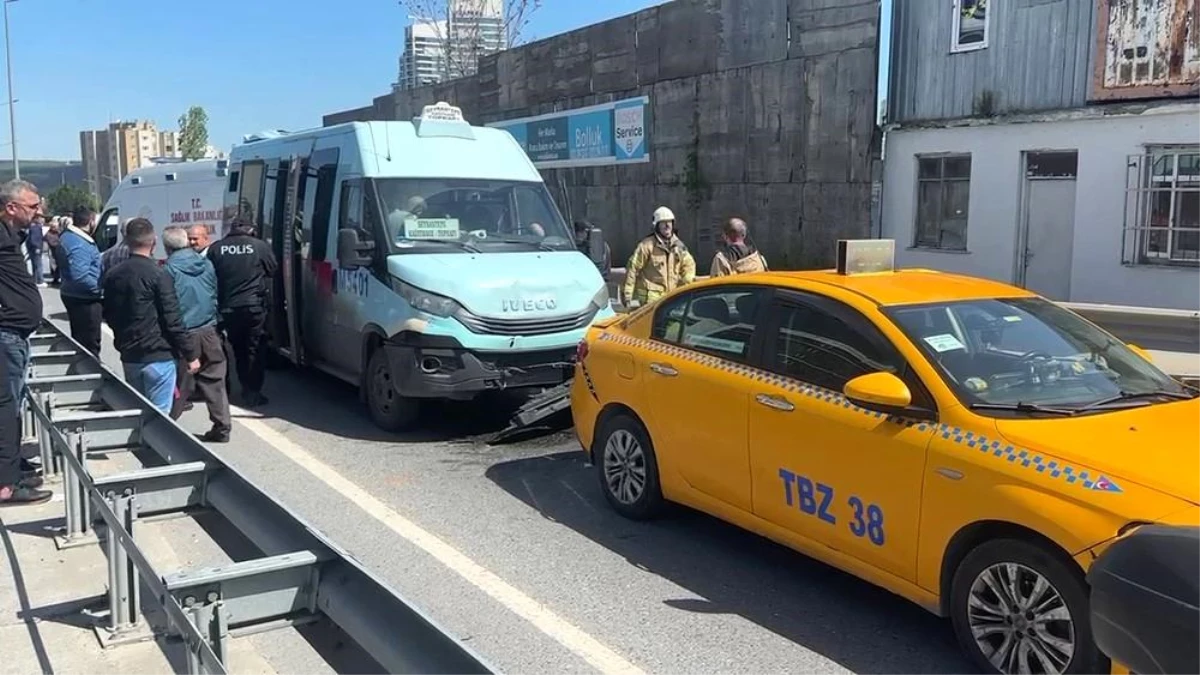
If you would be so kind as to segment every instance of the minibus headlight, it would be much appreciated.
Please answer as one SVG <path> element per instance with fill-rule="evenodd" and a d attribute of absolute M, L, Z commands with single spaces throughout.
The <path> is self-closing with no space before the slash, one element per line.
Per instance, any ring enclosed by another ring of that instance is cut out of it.
<path fill-rule="evenodd" d="M 420 289 L 392 276 L 392 286 L 395 292 L 405 299 L 413 308 L 419 311 L 443 318 L 450 317 L 459 312 L 462 308 L 455 300 Z"/>
<path fill-rule="evenodd" d="M 603 309 L 610 305 L 610 296 L 607 284 L 603 284 L 591 301 L 592 305 L 599 310 Z"/>

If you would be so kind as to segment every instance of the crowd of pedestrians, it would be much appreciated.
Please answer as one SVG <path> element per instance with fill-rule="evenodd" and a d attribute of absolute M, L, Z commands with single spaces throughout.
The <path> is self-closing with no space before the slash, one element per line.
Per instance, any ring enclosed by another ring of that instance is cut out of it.
<path fill-rule="evenodd" d="M 228 368 L 233 355 L 245 405 L 252 407 L 268 402 L 262 392 L 266 338 L 267 297 L 277 266 L 269 246 L 257 237 L 253 222 L 234 221 L 229 235 L 214 245 L 207 227 L 167 227 L 160 238 L 167 259 L 160 263 L 154 256 L 159 237 L 148 218 L 132 218 L 123 224 L 119 243 L 102 253 L 95 240 L 96 212 L 88 207 L 47 222 L 36 186 L 16 179 L 0 185 L 0 383 L 0 502 L 0 506 L 46 502 L 53 494 L 41 488 L 40 467 L 21 455 L 21 407 L 29 358 L 29 338 L 43 317 L 41 287 L 46 287 L 44 266 L 48 257 L 52 283 L 58 286 L 72 337 L 99 359 L 103 324 L 109 325 L 126 381 L 162 413 L 178 420 L 195 395 L 206 404 L 212 427 L 198 438 L 206 442 L 228 443 L 231 430 Z"/>

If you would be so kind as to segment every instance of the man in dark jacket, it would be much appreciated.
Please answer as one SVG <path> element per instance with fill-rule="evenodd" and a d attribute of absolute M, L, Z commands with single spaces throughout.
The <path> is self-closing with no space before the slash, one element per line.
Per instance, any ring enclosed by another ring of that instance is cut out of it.
<path fill-rule="evenodd" d="M 20 236 L 41 209 L 41 201 L 35 186 L 25 181 L 13 180 L 0 186 L 0 506 L 41 503 L 51 499 L 52 492 L 38 489 L 42 479 L 34 474 L 23 476 L 20 448 L 21 434 L 19 408 L 25 385 L 25 374 L 29 357 L 29 336 L 40 323 L 42 312 L 42 301 L 34 281 L 26 269 Z"/>
<path fill-rule="evenodd" d="M 164 413 L 169 414 L 173 405 L 176 381 L 176 359 L 186 362 L 188 372 L 195 373 L 200 368 L 199 353 L 195 341 L 184 328 L 180 315 L 178 299 L 172 278 L 151 257 L 156 243 L 153 225 L 146 218 L 135 218 L 126 224 L 126 238 L 131 254 L 129 259 L 110 270 L 105 279 L 104 319 L 113 329 L 115 346 L 120 354 L 126 381 Z"/>
<path fill-rule="evenodd" d="M 217 284 L 213 264 L 190 247 L 187 231 L 180 227 L 168 227 L 163 234 L 163 241 L 168 257 L 164 267 L 173 280 L 178 299 L 184 327 L 196 342 L 200 356 L 200 370 L 193 375 L 188 373 L 183 363 L 176 365 L 179 369 L 178 382 L 179 395 L 171 412 L 171 417 L 176 420 L 183 414 L 193 390 L 197 390 L 207 405 L 212 428 L 200 437 L 205 442 L 228 443 L 231 429 L 229 405 L 225 384 L 227 364 L 221 338 L 216 329 L 217 313 Z"/>
<path fill-rule="evenodd" d="M 99 358 L 101 347 L 102 304 L 100 278 L 101 265 L 99 251 L 92 236 L 95 227 L 96 213 L 87 207 L 76 210 L 73 223 L 60 238 L 60 256 L 62 280 L 60 294 L 68 315 L 72 338 Z"/>
<path fill-rule="evenodd" d="M 31 272 L 37 286 L 42 288 L 46 285 L 44 281 L 43 259 L 45 238 L 45 227 L 44 216 L 39 214 L 30 225 L 25 241 L 25 246 L 30 262 Z"/>
<path fill-rule="evenodd" d="M 239 219 L 233 223 L 228 235 L 211 245 L 208 252 L 217 276 L 219 311 L 235 356 L 237 375 L 242 388 L 244 404 L 251 407 L 267 403 L 267 399 L 261 392 L 264 379 L 269 280 L 275 275 L 277 265 L 269 245 L 254 236 L 255 226 L 251 221 Z"/>

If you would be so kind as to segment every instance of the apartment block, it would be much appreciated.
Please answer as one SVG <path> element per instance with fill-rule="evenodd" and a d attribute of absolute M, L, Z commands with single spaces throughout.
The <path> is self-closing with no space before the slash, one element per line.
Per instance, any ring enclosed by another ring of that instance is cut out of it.
<path fill-rule="evenodd" d="M 156 158 L 180 156 L 177 131 L 159 131 L 153 121 L 118 121 L 110 123 L 106 129 L 84 131 L 80 132 L 81 157 L 84 168 L 85 178 L 90 188 L 104 200 L 108 198 L 124 176 L 135 169 L 152 164 Z"/>

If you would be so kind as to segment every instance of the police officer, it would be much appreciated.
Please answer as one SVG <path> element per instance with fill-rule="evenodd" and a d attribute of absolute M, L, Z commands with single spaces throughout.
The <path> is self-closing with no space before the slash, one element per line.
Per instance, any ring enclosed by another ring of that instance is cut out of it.
<path fill-rule="evenodd" d="M 221 323 L 226 331 L 234 354 L 238 379 L 241 385 L 244 405 L 252 407 L 268 403 L 261 391 L 265 372 L 266 332 L 268 313 L 268 292 L 277 268 L 277 264 L 269 245 L 255 236 L 255 224 L 247 218 L 239 217 L 231 226 L 227 236 L 211 244 L 207 253 L 216 271 L 219 309 L 221 316 Z"/>

